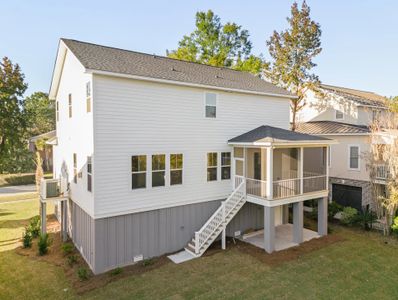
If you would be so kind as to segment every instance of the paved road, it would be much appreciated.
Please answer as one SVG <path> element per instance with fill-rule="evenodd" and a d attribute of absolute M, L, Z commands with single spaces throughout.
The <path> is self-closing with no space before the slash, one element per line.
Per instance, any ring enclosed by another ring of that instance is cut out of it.
<path fill-rule="evenodd" d="M 27 193 L 35 192 L 36 191 L 36 187 L 33 183 L 32 185 L 26 185 L 12 186 L 0 187 L 0 196 L 4 196 Z"/>

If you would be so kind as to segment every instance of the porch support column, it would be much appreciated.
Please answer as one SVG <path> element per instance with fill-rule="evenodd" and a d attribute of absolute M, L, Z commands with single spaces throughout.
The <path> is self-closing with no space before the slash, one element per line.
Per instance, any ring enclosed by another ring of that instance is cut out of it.
<path fill-rule="evenodd" d="M 41 201 L 40 202 L 40 211 L 41 229 L 41 233 L 44 234 L 46 233 L 46 203 Z"/>
<path fill-rule="evenodd" d="M 289 222 L 289 208 L 288 204 L 284 204 L 286 205 L 282 205 L 282 223 L 284 224 L 288 224 Z"/>
<path fill-rule="evenodd" d="M 63 241 L 65 242 L 67 239 L 67 229 L 66 231 L 67 225 L 67 218 L 66 207 L 66 203 L 65 201 L 61 201 L 61 236 Z"/>
<path fill-rule="evenodd" d="M 322 198 L 319 198 L 318 201 L 318 233 L 320 236 L 324 236 L 327 235 L 328 217 L 328 198 L 326 197 Z"/>
<path fill-rule="evenodd" d="M 303 242 L 303 200 L 299 202 L 293 203 L 293 242 L 299 244 Z"/>
<path fill-rule="evenodd" d="M 300 156 L 299 165 L 299 169 L 300 187 L 300 194 L 303 194 L 304 192 L 304 184 L 303 180 L 304 170 L 303 172 L 304 166 L 304 148 L 302 147 L 300 147 L 300 153 L 299 158 Z"/>
<path fill-rule="evenodd" d="M 267 253 L 272 253 L 275 249 L 275 212 L 274 207 L 269 207 L 265 206 L 264 209 L 264 248 Z"/>
<path fill-rule="evenodd" d="M 266 192 L 266 196 L 268 199 L 272 199 L 273 197 L 273 148 L 271 147 L 267 147 L 267 153 L 266 172 L 266 183 L 267 187 Z"/>

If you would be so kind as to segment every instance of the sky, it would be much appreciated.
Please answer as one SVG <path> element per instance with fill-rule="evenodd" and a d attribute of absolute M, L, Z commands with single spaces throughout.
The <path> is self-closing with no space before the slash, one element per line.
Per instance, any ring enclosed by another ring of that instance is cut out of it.
<path fill-rule="evenodd" d="M 2 31 L 0 38 L 0 57 L 6 56 L 20 65 L 29 86 L 26 95 L 39 91 L 48 92 L 50 84 L 59 38 L 63 37 L 159 55 L 165 55 L 166 49 L 175 49 L 183 36 L 193 31 L 196 12 L 211 9 L 221 18 L 221 22 L 234 22 L 249 31 L 255 54 L 263 54 L 268 59 L 266 43 L 274 30 L 280 31 L 288 27 L 286 19 L 290 13 L 291 0 L 234 1 L 184 0 L 153 1 L 89 0 L 34 0 L 0 0 Z M 317 66 L 314 71 L 324 83 L 375 92 L 387 96 L 398 96 L 398 19 L 396 15 L 398 8 L 398 0 L 306 0 L 311 8 L 311 17 L 321 25 L 322 33 L 322 52 L 315 60 Z"/>

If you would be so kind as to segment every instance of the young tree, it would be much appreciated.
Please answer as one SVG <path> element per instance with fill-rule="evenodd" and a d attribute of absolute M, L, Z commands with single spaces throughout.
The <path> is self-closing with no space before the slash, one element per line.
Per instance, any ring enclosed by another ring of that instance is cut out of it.
<path fill-rule="evenodd" d="M 292 121 L 292 130 L 296 130 L 296 118 L 297 114 L 305 105 L 305 92 L 309 89 L 316 89 L 319 85 L 319 80 L 317 76 L 310 71 L 317 65 L 312 61 L 321 51 L 321 32 L 320 25 L 311 19 L 310 14 L 310 8 L 304 0 L 300 10 L 296 1 L 291 8 L 291 15 L 287 20 L 289 24 L 289 28 L 279 33 L 275 31 L 271 37 L 267 42 L 269 53 L 272 59 L 268 69 L 264 75 L 272 82 L 290 91 L 299 97 L 291 101 Z"/>
<path fill-rule="evenodd" d="M 37 135 L 42 134 L 55 129 L 55 109 L 53 101 L 50 101 L 47 94 L 42 92 L 35 92 L 30 96 L 25 98 L 23 103 L 25 116 L 28 129 L 29 136 L 33 136 Z"/>
<path fill-rule="evenodd" d="M 0 63 L 0 173 L 17 171 L 21 165 L 21 158 L 23 161 L 27 154 L 26 143 L 24 139 L 25 129 L 26 124 L 24 119 L 24 115 L 22 109 L 22 97 L 28 85 L 24 82 L 24 76 L 18 64 L 14 64 L 5 56 Z"/>
<path fill-rule="evenodd" d="M 179 43 L 179 47 L 175 50 L 167 51 L 167 56 L 178 59 L 206 64 L 214 66 L 227 67 L 239 70 L 247 71 L 257 75 L 261 73 L 264 63 L 263 58 L 251 55 L 252 45 L 249 39 L 249 32 L 235 23 L 231 23 L 221 24 L 220 18 L 210 10 L 206 12 L 196 12 L 196 29 L 189 35 L 185 35 Z"/>

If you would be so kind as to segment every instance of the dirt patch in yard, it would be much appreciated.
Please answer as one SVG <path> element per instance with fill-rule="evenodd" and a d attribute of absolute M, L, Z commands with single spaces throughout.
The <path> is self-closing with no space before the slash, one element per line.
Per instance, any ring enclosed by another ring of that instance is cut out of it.
<path fill-rule="evenodd" d="M 166 255 L 137 263 L 136 264 L 117 269 L 98 275 L 94 275 L 83 258 L 77 250 L 73 249 L 71 253 L 65 254 L 62 248 L 63 243 L 59 231 L 60 227 L 55 218 L 51 218 L 47 221 L 47 225 L 49 236 L 52 242 L 46 255 L 40 256 L 38 254 L 38 247 L 37 245 L 38 239 L 34 240 L 31 248 L 24 249 L 20 247 L 15 250 L 17 254 L 28 257 L 35 260 L 49 263 L 62 268 L 68 280 L 71 282 L 74 292 L 80 295 L 92 290 L 102 287 L 113 281 L 134 275 L 139 275 L 156 269 L 170 262 Z M 77 274 L 79 269 L 86 269 L 88 273 L 88 278 L 85 280 L 81 280 Z M 70 263 L 69 257 L 74 256 L 74 262 Z"/>
<path fill-rule="evenodd" d="M 262 249 L 248 243 L 240 241 L 236 242 L 235 248 L 242 252 L 254 257 L 260 261 L 270 266 L 277 266 L 287 261 L 296 260 L 302 256 L 326 247 L 335 243 L 344 241 L 344 238 L 337 234 L 332 234 L 323 237 L 317 238 L 311 240 L 294 247 L 269 254 Z"/>

